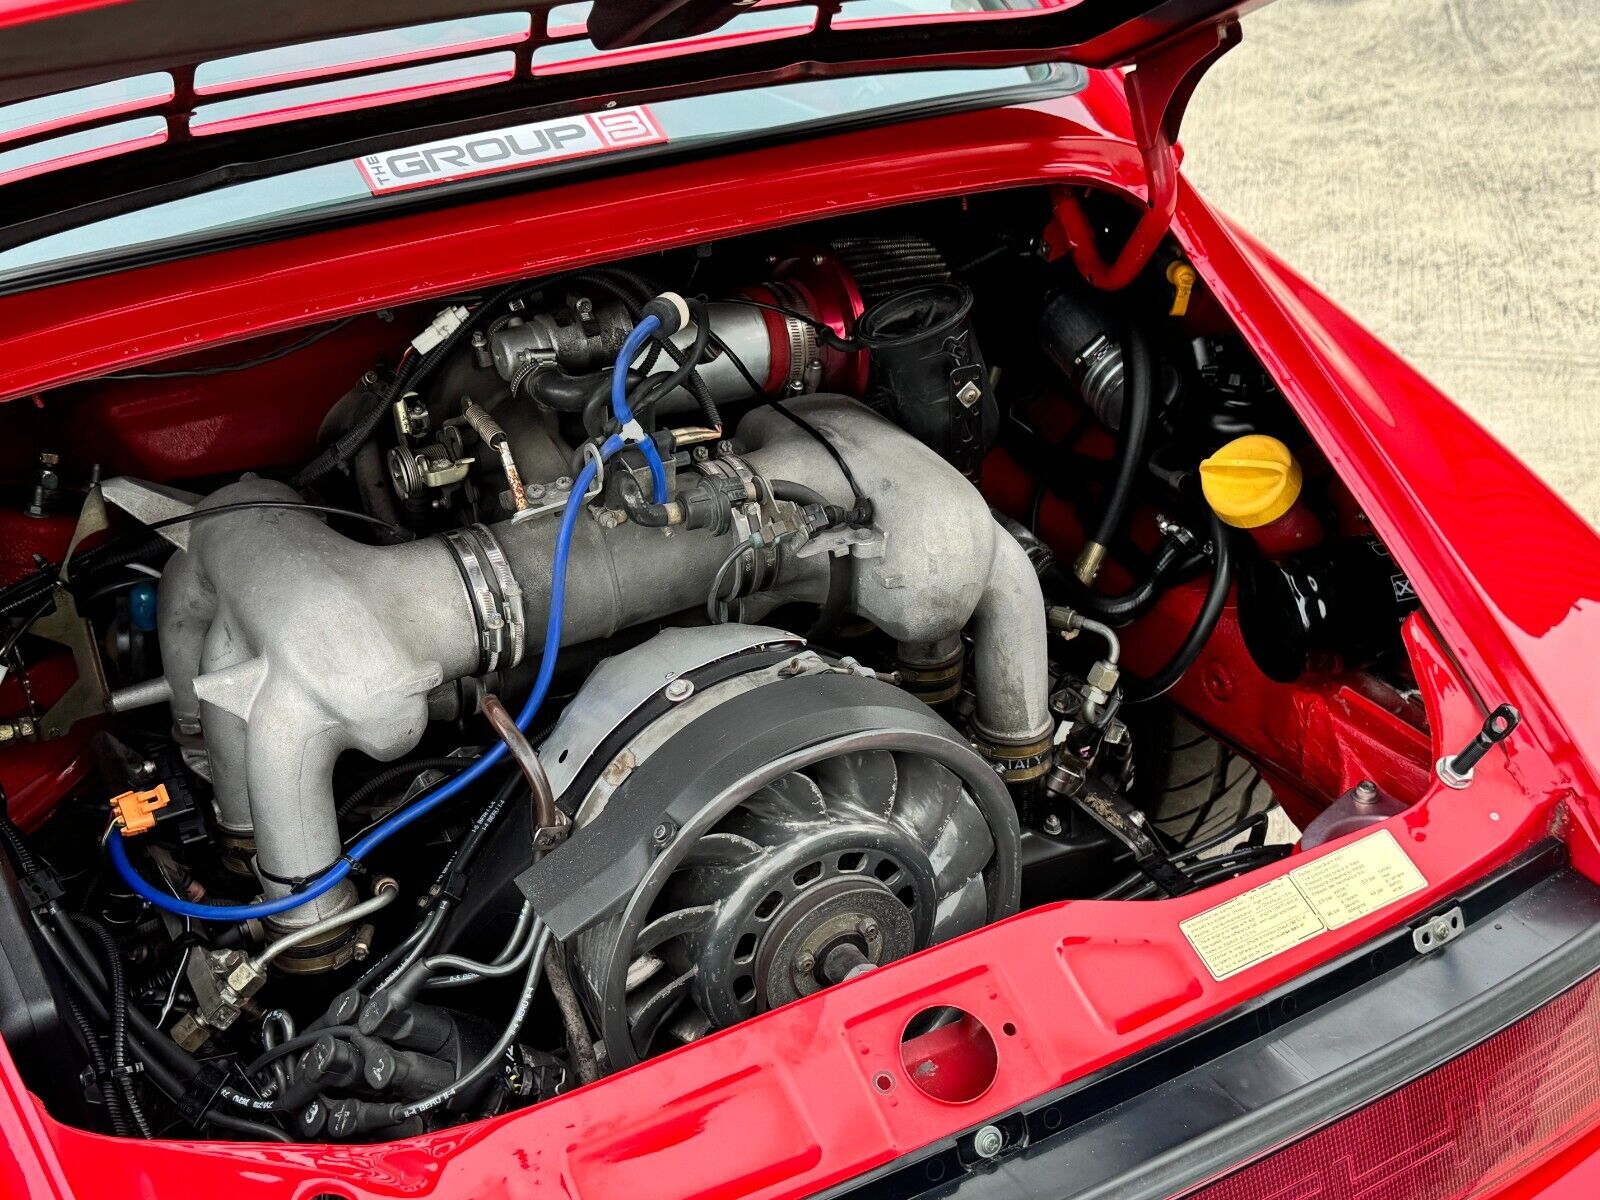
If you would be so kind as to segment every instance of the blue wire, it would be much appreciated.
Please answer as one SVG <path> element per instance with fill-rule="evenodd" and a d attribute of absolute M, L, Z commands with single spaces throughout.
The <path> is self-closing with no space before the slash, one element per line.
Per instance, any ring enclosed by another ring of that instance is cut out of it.
<path fill-rule="evenodd" d="M 129 859 L 123 837 L 113 832 L 106 849 L 114 868 L 131 890 L 154 906 L 175 914 L 199 920 L 236 922 L 273 916 L 300 906 L 326 893 L 349 876 L 353 865 L 394 834 L 427 815 L 471 785 L 506 757 L 505 745 L 498 743 L 464 772 L 385 819 L 360 838 L 336 864 L 301 889 L 276 899 L 238 905 L 204 905 L 180 899 L 158 889 L 140 875 Z M 551 601 L 540 668 L 532 690 L 517 718 L 517 726 L 526 732 L 549 692 L 559 651 L 564 617 L 565 585 L 572 538 L 584 498 L 595 477 L 596 465 L 591 459 L 579 473 L 563 513 L 552 564 Z M 600 447 L 601 461 L 608 460 L 626 444 L 620 435 L 612 435 Z"/>
<path fill-rule="evenodd" d="M 648 339 L 661 329 L 660 318 L 650 314 L 636 325 L 625 340 L 613 367 L 612 386 L 612 406 L 614 415 L 618 423 L 625 426 L 635 418 L 627 399 L 627 376 L 629 368 Z M 655 488 L 654 503 L 661 504 L 668 500 L 668 491 L 664 465 L 652 438 L 647 435 L 635 442 L 649 466 Z"/>

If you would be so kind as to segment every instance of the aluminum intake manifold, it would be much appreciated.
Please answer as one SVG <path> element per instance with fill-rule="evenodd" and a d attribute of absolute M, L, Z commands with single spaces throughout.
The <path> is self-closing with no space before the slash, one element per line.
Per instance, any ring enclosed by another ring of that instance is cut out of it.
<path fill-rule="evenodd" d="M 201 739 L 208 754 L 220 827 L 239 839 L 253 838 L 264 891 L 276 897 L 335 862 L 342 852 L 331 782 L 334 762 L 346 749 L 389 761 L 415 748 L 428 718 L 428 696 L 440 684 L 480 673 L 543 643 L 558 522 L 555 515 L 391 546 L 362 545 L 332 529 L 320 515 L 283 508 L 243 508 L 180 524 L 166 531 L 179 548 L 163 573 L 159 594 L 159 632 L 176 730 L 191 743 Z M 874 507 L 874 535 L 854 545 L 848 607 L 906 645 L 946 643 L 971 627 L 977 700 L 976 738 L 1001 761 L 1048 741 L 1046 629 L 1038 581 L 1021 546 L 996 525 L 979 493 L 949 464 L 893 424 L 845 397 L 813 396 L 791 404 L 836 447 Z M 702 606 L 713 578 L 739 535 L 602 522 L 585 513 L 577 522 L 570 552 L 562 644 L 577 644 Z M 740 423 L 735 448 L 758 475 L 805 484 L 843 507 L 853 500 L 849 483 L 824 448 L 781 415 L 759 410 Z M 145 519 L 257 500 L 294 504 L 299 496 L 285 484 L 248 478 L 203 499 L 120 478 L 105 484 L 106 499 Z M 785 599 L 822 600 L 830 581 L 828 554 L 788 555 L 753 615 Z M 353 893 L 344 885 L 273 920 L 281 929 L 298 926 L 347 906 Z"/>

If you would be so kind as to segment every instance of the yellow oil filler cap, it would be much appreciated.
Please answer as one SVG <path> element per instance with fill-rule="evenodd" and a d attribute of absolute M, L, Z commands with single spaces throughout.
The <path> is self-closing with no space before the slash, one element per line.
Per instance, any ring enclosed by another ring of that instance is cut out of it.
<path fill-rule="evenodd" d="M 1287 446 L 1276 438 L 1264 435 L 1247 435 L 1229 442 L 1200 464 L 1202 490 L 1207 503 L 1222 521 L 1237 528 L 1252 529 L 1266 525 L 1287 513 L 1301 494 L 1302 469 Z"/>

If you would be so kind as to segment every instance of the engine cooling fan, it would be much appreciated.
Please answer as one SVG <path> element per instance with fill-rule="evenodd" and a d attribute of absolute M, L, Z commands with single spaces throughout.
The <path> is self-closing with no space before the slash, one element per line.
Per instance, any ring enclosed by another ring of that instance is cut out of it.
<path fill-rule="evenodd" d="M 647 1047 L 660 1030 L 680 1041 L 734 1023 L 986 923 L 990 909 L 983 870 L 993 856 L 996 843 L 978 806 L 953 771 L 917 753 L 876 750 L 841 754 L 785 775 L 750 795 L 693 845 L 666 884 L 630 949 L 626 1010 L 634 1043 Z"/>
<path fill-rule="evenodd" d="M 522 877 L 521 886 L 559 935 L 570 941 L 579 990 L 600 1028 L 611 1065 L 619 1068 L 1014 913 L 1018 902 L 1019 832 L 1010 797 L 995 771 L 939 716 L 897 688 L 835 667 L 809 652 L 802 672 L 791 650 L 737 655 L 676 692 L 688 702 L 637 709 L 625 732 L 594 748 L 577 784 L 579 829 L 568 844 Z M 625 781 L 609 785 L 619 762 L 630 765 Z M 553 734 L 555 758 L 567 743 Z"/>

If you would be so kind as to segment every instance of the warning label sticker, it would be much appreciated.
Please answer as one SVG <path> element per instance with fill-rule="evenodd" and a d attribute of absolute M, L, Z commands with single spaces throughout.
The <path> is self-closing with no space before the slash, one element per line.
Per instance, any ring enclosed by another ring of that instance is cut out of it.
<path fill-rule="evenodd" d="M 414 189 L 485 175 L 664 143 L 668 140 L 648 108 L 642 105 L 525 124 L 446 139 L 362 157 L 354 161 L 373 195 Z"/>
<path fill-rule="evenodd" d="M 1214 978 L 1220 981 L 1323 933 L 1343 926 L 1427 886 L 1424 876 L 1388 830 L 1382 830 L 1179 923 L 1181 929 Z"/>

